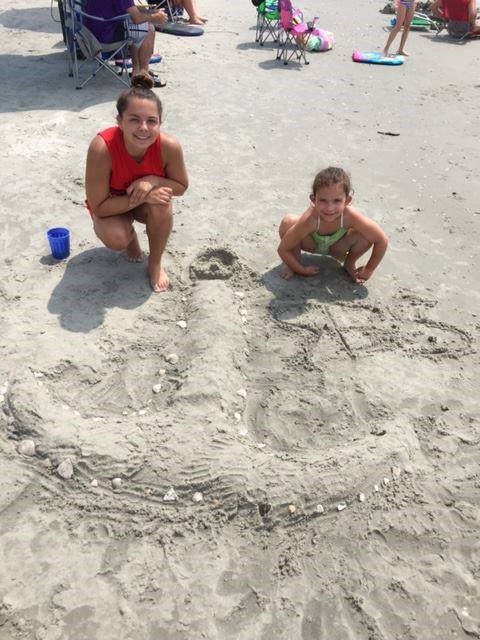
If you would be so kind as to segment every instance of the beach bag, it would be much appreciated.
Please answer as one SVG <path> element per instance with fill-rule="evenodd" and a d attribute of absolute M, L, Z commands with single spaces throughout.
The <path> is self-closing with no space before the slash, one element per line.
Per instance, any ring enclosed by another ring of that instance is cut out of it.
<path fill-rule="evenodd" d="M 307 51 L 312 52 L 318 52 L 327 51 L 332 49 L 334 45 L 334 35 L 333 33 L 319 28 L 315 28 L 307 41 L 306 46 Z"/>
<path fill-rule="evenodd" d="M 96 56 L 102 51 L 102 47 L 100 43 L 90 30 L 83 26 L 76 34 L 76 40 L 79 48 L 86 59 L 94 58 Z"/>

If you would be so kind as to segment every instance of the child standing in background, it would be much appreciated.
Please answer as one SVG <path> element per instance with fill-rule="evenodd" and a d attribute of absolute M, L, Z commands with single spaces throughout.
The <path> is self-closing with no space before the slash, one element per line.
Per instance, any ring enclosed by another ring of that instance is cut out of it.
<path fill-rule="evenodd" d="M 396 22 L 389 35 L 384 50 L 384 55 L 389 56 L 389 48 L 393 42 L 399 31 L 403 28 L 399 49 L 397 55 L 409 56 L 408 55 L 404 48 L 409 34 L 410 26 L 415 10 L 417 0 L 396 0 Z"/>
<path fill-rule="evenodd" d="M 303 276 L 312 276 L 320 272 L 316 266 L 303 266 L 300 261 L 301 251 L 332 256 L 343 263 L 345 269 L 355 283 L 362 284 L 370 278 L 385 254 L 388 242 L 387 236 L 378 224 L 350 206 L 352 199 L 350 178 L 342 168 L 328 167 L 316 175 L 310 197 L 311 204 L 301 216 L 289 214 L 284 217 L 280 225 L 279 232 L 281 241 L 277 251 L 284 263 L 282 278 L 289 279 L 296 273 Z M 365 266 L 356 267 L 356 261 L 372 247 L 372 253 Z"/>

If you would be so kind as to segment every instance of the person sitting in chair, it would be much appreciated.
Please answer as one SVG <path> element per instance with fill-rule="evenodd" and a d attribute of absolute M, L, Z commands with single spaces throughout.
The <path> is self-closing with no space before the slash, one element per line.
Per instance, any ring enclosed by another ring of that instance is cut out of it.
<path fill-rule="evenodd" d="M 468 35 L 480 35 L 480 25 L 476 24 L 477 12 L 477 5 L 476 0 L 435 0 L 431 8 L 433 15 L 447 23 L 447 29 L 449 34 L 453 37 L 458 38 L 462 38 Z"/>
<path fill-rule="evenodd" d="M 156 75 L 148 71 L 149 62 L 154 50 L 155 29 L 153 24 L 161 24 L 168 20 L 165 11 L 161 10 L 150 13 L 144 13 L 135 5 L 134 0 L 86 0 L 85 12 L 93 16 L 109 19 L 126 14 L 129 14 L 130 31 L 133 42 L 131 47 L 132 69 L 132 77 L 143 71 L 151 74 L 155 88 L 165 86 Z M 96 37 L 100 43 L 111 43 L 124 38 L 123 25 L 110 22 L 104 23 L 100 21 L 86 18 L 83 23 Z M 123 29 L 120 34 L 118 29 Z"/>

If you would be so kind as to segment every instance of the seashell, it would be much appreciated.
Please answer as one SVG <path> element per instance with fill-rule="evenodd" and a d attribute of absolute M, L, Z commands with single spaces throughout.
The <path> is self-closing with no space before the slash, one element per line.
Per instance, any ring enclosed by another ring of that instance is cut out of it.
<path fill-rule="evenodd" d="M 394 465 L 391 469 L 392 475 L 395 479 L 397 479 L 399 478 L 401 474 L 401 470 L 399 467 L 395 466 Z"/>
<path fill-rule="evenodd" d="M 346 503 L 342 502 L 337 505 L 337 509 L 339 512 L 345 509 L 346 509 L 347 506 Z"/>
<path fill-rule="evenodd" d="M 246 429 L 242 429 L 239 431 L 239 435 L 243 437 L 249 436 L 248 435 L 248 430 Z"/>
<path fill-rule="evenodd" d="M 173 353 L 169 354 L 168 353 L 165 357 L 165 360 L 171 364 L 177 364 L 179 360 L 179 356 L 177 354 Z"/>
<path fill-rule="evenodd" d="M 245 389 L 239 389 L 237 392 L 238 395 L 245 399 L 246 399 L 247 395 L 247 393 Z"/>
<path fill-rule="evenodd" d="M 74 470 L 73 469 L 72 461 L 68 458 L 61 463 L 57 467 L 56 471 L 59 476 L 64 479 L 70 479 L 73 475 Z"/>
<path fill-rule="evenodd" d="M 359 492 L 358 497 L 359 502 L 364 502 L 366 498 L 365 499 L 365 495 L 364 493 L 360 493 Z"/>
<path fill-rule="evenodd" d="M 160 376 L 164 376 L 166 374 L 166 370 L 164 369 L 159 369 L 158 371 L 158 375 Z"/>
<path fill-rule="evenodd" d="M 138 411 L 138 415 L 141 416 L 145 415 L 147 412 L 147 410 L 145 409 L 141 409 Z"/>
<path fill-rule="evenodd" d="M 288 510 L 291 515 L 293 515 L 296 511 L 296 506 L 292 504 L 291 503 L 288 507 Z"/>
<path fill-rule="evenodd" d="M 386 486 L 390 483 L 390 479 L 386 477 L 384 477 L 383 480 L 383 484 Z"/>
<path fill-rule="evenodd" d="M 122 485 L 122 479 L 118 477 L 116 477 L 112 479 L 111 483 L 114 490 L 118 490 L 121 489 Z"/>
<path fill-rule="evenodd" d="M 45 375 L 41 372 L 34 371 L 33 374 L 34 377 L 38 379 L 39 378 L 43 378 L 44 376 Z"/>
<path fill-rule="evenodd" d="M 245 297 L 245 293 L 240 291 L 237 291 L 233 294 L 237 297 L 241 299 L 243 299 Z"/>
<path fill-rule="evenodd" d="M 162 386 L 161 383 L 158 383 L 154 385 L 153 384 L 152 389 L 153 393 L 158 394 L 161 390 Z"/>
<path fill-rule="evenodd" d="M 187 325 L 186 321 L 182 320 L 181 320 L 176 323 L 178 327 L 183 328 L 181 329 L 186 329 Z"/>
<path fill-rule="evenodd" d="M 242 316 L 246 316 L 248 313 L 249 312 L 245 309 L 241 309 L 240 308 L 239 313 Z"/>
<path fill-rule="evenodd" d="M 164 496 L 163 500 L 167 502 L 174 502 L 178 500 L 178 496 L 175 491 L 173 487 L 171 487 Z"/>
<path fill-rule="evenodd" d="M 237 420 L 239 422 L 241 419 L 241 414 L 239 412 L 235 412 L 234 415 L 235 420 Z"/>
<path fill-rule="evenodd" d="M 98 480 L 96 479 L 92 479 L 91 483 L 89 484 L 93 487 L 98 487 Z"/>
<path fill-rule="evenodd" d="M 322 504 L 317 504 L 315 509 L 317 513 L 322 514 L 326 511 L 325 510 Z"/>
<path fill-rule="evenodd" d="M 192 501 L 195 503 L 197 503 L 203 501 L 203 494 L 200 492 L 195 492 L 192 497 Z"/>
<path fill-rule="evenodd" d="M 380 488 L 378 484 L 375 484 L 373 487 L 373 488 L 375 492 L 379 492 L 380 490 Z"/>
<path fill-rule="evenodd" d="M 32 457 L 35 455 L 35 445 L 34 441 L 30 439 L 26 439 L 19 442 L 17 446 L 17 450 L 20 454 Z"/>

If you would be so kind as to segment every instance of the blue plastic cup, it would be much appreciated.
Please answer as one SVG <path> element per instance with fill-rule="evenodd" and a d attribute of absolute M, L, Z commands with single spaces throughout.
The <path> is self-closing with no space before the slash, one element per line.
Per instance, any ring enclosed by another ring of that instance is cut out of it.
<path fill-rule="evenodd" d="M 47 231 L 47 237 L 49 242 L 52 255 L 55 259 L 60 260 L 67 258 L 70 254 L 70 233 L 68 229 L 59 227 L 57 228 L 52 228 Z"/>

